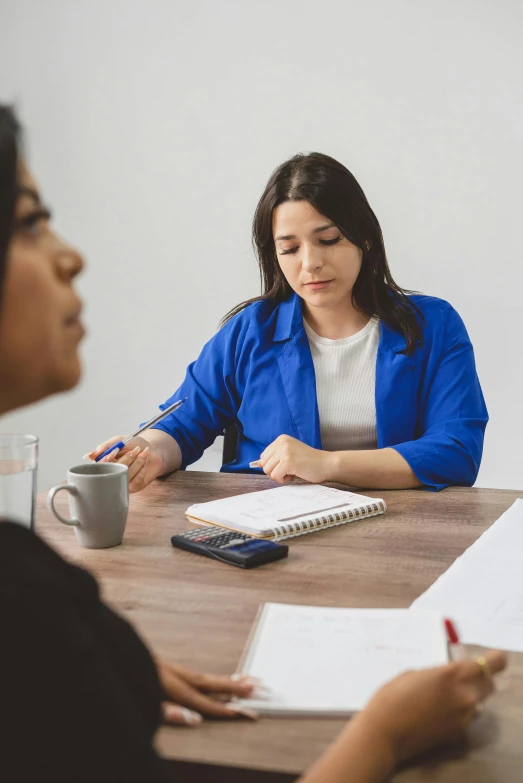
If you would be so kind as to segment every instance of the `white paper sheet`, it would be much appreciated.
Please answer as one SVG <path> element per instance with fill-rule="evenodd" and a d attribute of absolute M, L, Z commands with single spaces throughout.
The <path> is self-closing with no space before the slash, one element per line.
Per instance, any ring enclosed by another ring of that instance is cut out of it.
<path fill-rule="evenodd" d="M 243 700 L 242 704 L 265 714 L 348 715 L 363 708 L 376 690 L 390 679 L 407 670 L 444 664 L 448 660 L 447 643 L 442 616 L 432 612 L 415 614 L 407 609 L 359 609 L 300 606 L 268 603 L 264 606 L 241 671 L 260 678 L 269 691 L 268 699 Z"/>
<path fill-rule="evenodd" d="M 412 610 L 436 610 L 455 621 L 462 643 L 479 645 L 523 652 L 523 499 L 518 499 L 495 523 L 444 572 L 428 590 L 412 603 Z"/>

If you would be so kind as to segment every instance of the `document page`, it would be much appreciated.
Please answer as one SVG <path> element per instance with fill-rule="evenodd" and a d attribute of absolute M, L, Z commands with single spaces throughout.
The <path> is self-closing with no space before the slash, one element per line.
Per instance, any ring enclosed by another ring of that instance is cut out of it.
<path fill-rule="evenodd" d="M 412 604 L 411 610 L 437 610 L 454 621 L 463 643 L 480 645 L 523 652 L 523 499 L 518 499 L 472 546 L 468 548 L 436 582 Z"/>
<path fill-rule="evenodd" d="M 407 609 L 360 609 L 301 606 L 267 603 L 263 608 L 241 671 L 261 679 L 268 690 L 266 698 L 243 700 L 242 704 L 265 714 L 348 715 L 363 708 L 377 689 L 394 677 L 407 670 L 442 665 L 448 661 L 446 633 L 441 615 L 432 612 L 416 614 Z"/>

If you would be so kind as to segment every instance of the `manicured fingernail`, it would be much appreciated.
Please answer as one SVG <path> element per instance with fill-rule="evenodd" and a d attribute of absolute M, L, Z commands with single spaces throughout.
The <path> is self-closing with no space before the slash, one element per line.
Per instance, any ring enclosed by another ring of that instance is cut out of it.
<path fill-rule="evenodd" d="M 148 457 L 150 450 L 150 449 L 151 448 L 147 447 L 141 452 L 140 456 L 144 459 L 145 459 Z"/>
<path fill-rule="evenodd" d="M 175 720 L 181 715 L 183 722 L 188 726 L 195 726 L 200 725 L 203 721 L 202 716 L 198 713 L 185 708 L 180 708 L 173 705 L 167 705 L 164 710 L 164 714 L 167 719 Z"/>
<path fill-rule="evenodd" d="M 252 685 L 254 694 L 258 695 L 262 698 L 269 698 L 272 692 L 273 691 L 269 688 L 264 686 L 253 686 Z"/>
<path fill-rule="evenodd" d="M 228 704 L 227 706 L 230 711 L 237 714 L 248 718 L 254 721 L 258 720 L 258 714 L 252 710 L 242 707 L 237 706 L 234 704 Z"/>
<path fill-rule="evenodd" d="M 89 459 L 92 453 L 92 452 L 90 453 L 86 453 L 88 454 L 83 455 L 82 459 Z"/>
<path fill-rule="evenodd" d="M 259 678 L 253 676 L 236 673 L 231 676 L 231 680 L 238 682 L 242 684 L 251 685 L 261 685 L 263 681 Z"/>

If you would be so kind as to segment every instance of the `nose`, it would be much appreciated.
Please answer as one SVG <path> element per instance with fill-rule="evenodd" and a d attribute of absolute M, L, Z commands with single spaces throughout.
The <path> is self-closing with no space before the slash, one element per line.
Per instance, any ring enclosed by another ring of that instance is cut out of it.
<path fill-rule="evenodd" d="M 75 249 L 71 247 L 66 243 L 58 238 L 55 253 L 55 261 L 58 272 L 61 278 L 65 282 L 70 282 L 78 275 L 82 272 L 85 266 L 85 262 L 81 254 Z"/>
<path fill-rule="evenodd" d="M 307 272 L 311 273 L 320 269 L 323 267 L 323 261 L 321 248 L 312 246 L 304 245 L 302 251 L 302 268 Z"/>

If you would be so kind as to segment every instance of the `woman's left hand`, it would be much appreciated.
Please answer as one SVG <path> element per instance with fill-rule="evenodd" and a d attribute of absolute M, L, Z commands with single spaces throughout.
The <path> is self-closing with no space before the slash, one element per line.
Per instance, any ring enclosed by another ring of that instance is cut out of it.
<path fill-rule="evenodd" d="M 315 449 L 288 435 L 281 435 L 267 447 L 261 455 L 258 461 L 267 476 L 279 483 L 286 483 L 296 477 L 311 483 L 322 483 L 329 480 L 329 462 L 330 452 Z"/>
<path fill-rule="evenodd" d="M 234 697 L 249 698 L 255 689 L 260 686 L 259 681 L 249 677 L 234 677 L 198 673 L 190 669 L 170 663 L 162 659 L 156 659 L 157 670 L 164 693 L 168 700 L 163 702 L 162 709 L 164 720 L 169 723 L 195 727 L 203 722 L 203 716 L 218 718 L 230 718 L 246 717 L 255 721 L 258 715 L 250 710 L 225 703 Z"/>

